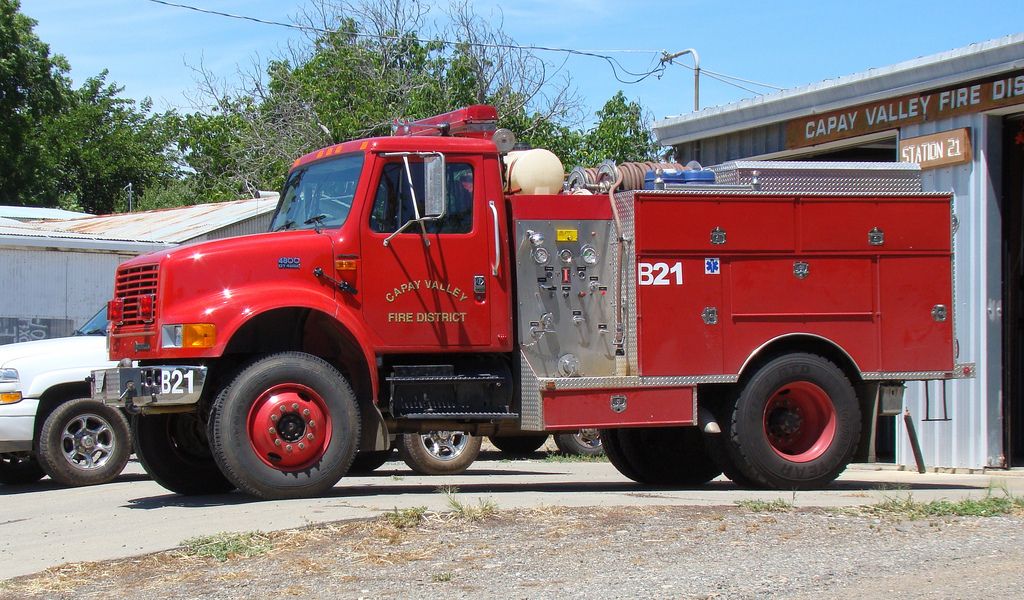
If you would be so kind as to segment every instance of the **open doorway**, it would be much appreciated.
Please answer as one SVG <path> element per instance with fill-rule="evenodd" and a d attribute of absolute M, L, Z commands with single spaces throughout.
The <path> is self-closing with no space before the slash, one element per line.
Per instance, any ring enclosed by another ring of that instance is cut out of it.
<path fill-rule="evenodd" d="M 1003 125 L 1003 195 L 1002 199 L 1003 235 L 1002 245 L 1003 257 L 1003 358 L 1004 388 L 1003 403 L 1005 430 L 1004 429 L 1007 467 L 1024 467 L 1024 317 L 1024 227 L 1024 145 L 1024 114 L 1005 117 Z"/>

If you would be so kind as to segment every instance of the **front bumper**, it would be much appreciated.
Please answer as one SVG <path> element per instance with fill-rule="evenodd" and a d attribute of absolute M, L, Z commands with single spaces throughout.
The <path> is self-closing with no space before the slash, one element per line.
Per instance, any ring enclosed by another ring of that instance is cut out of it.
<path fill-rule="evenodd" d="M 0 405 L 0 453 L 29 451 L 33 449 L 34 424 L 39 403 L 38 399 L 26 398 L 19 402 L 12 404 Z"/>
<path fill-rule="evenodd" d="M 179 365 L 163 365 L 140 367 L 122 367 L 92 371 L 91 397 L 110 406 L 131 408 L 135 407 L 188 405 L 196 403 L 201 397 L 207 374 L 207 368 L 203 366 Z"/>

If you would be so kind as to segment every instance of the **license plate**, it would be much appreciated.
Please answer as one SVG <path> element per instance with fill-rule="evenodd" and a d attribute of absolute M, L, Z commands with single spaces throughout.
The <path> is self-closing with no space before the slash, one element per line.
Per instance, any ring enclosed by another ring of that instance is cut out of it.
<path fill-rule="evenodd" d="M 160 370 L 160 386 L 159 393 L 163 395 L 195 394 L 195 372 L 191 369 L 165 369 Z"/>

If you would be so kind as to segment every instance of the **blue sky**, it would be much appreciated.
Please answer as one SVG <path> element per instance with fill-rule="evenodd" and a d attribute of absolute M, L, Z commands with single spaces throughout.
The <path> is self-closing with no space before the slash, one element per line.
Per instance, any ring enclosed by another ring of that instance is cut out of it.
<path fill-rule="evenodd" d="M 519 43 L 589 50 L 643 50 L 675 52 L 689 47 L 698 50 L 702 68 L 784 88 L 796 87 L 1024 31 L 1024 0 L 836 1 L 715 1 L 528 0 L 475 0 L 476 12 L 497 19 L 500 5 L 505 31 Z M 190 109 L 189 94 L 196 87 L 192 67 L 201 63 L 230 83 L 236 72 L 284 51 L 288 43 L 302 39 L 300 31 L 209 15 L 138 0 L 22 0 L 22 11 L 38 21 L 36 34 L 70 62 L 76 84 L 106 68 L 131 98 L 152 97 L 155 107 Z M 671 65 L 663 75 L 631 86 L 617 82 L 606 62 L 593 58 L 540 54 L 572 79 L 591 114 L 619 89 L 645 106 L 656 119 L 693 110 L 693 72 L 683 66 Z M 181 3 L 276 21 L 289 21 L 304 3 L 300 0 L 176 0 Z M 701 107 L 720 105 L 754 95 L 750 92 L 702 76 L 700 87 Z M 649 70 L 655 54 L 615 53 L 615 57 L 633 71 Z M 691 57 L 681 57 L 680 62 L 692 66 Z"/>

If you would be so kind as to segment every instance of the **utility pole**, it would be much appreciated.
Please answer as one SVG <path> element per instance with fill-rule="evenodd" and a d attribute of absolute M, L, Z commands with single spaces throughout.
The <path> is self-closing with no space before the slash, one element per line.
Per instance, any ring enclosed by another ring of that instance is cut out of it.
<path fill-rule="evenodd" d="M 664 52 L 660 62 L 663 64 L 667 63 L 671 63 L 674 59 L 687 54 L 692 54 L 694 61 L 694 111 L 699 111 L 699 81 L 700 69 L 699 56 L 695 48 L 689 48 L 682 51 L 670 54 Z"/>
<path fill-rule="evenodd" d="M 130 182 L 123 188 L 123 191 L 127 191 L 128 197 L 128 212 L 132 212 L 133 206 L 133 190 L 132 183 Z"/>

